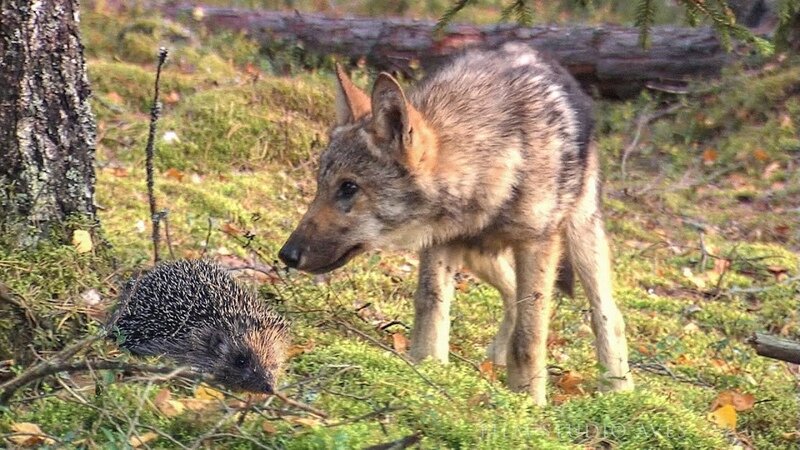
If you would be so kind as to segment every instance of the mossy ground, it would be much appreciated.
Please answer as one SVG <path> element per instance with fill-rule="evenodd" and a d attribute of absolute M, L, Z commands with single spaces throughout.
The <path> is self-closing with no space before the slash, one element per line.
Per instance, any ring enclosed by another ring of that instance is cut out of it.
<path fill-rule="evenodd" d="M 242 278 L 282 299 L 277 306 L 293 321 L 294 348 L 282 386 L 288 395 L 329 413 L 327 421 L 270 401 L 242 416 L 241 402 L 232 397 L 212 407 L 171 416 L 154 407 L 159 389 L 167 387 L 177 399 L 191 397 L 193 387 L 183 382 L 136 381 L 117 373 L 62 375 L 19 394 L 7 408 L 0 409 L 0 432 L 8 432 L 13 423 L 33 422 L 65 448 L 125 448 L 135 436 L 156 432 L 152 448 L 181 448 L 207 437 L 206 448 L 358 448 L 420 434 L 422 448 L 537 448 L 716 449 L 749 444 L 761 449 L 796 448 L 798 418 L 797 379 L 783 363 L 757 357 L 744 341 L 753 331 L 765 331 L 798 339 L 798 211 L 800 207 L 799 64 L 788 61 L 751 73 L 740 67 L 685 98 L 643 96 L 625 103 L 601 103 L 598 108 L 598 138 L 604 160 L 606 221 L 613 241 L 616 298 L 625 315 L 637 391 L 607 396 L 597 392 L 595 363 L 585 297 L 559 298 L 551 328 L 550 363 L 583 379 L 580 388 L 557 382 L 551 384 L 552 406 L 537 408 L 525 397 L 505 390 L 503 368 L 478 369 L 502 313 L 497 293 L 467 276 L 461 280 L 452 313 L 451 365 L 423 364 L 415 371 L 390 351 L 394 334 L 406 335 L 411 324 L 416 258 L 406 254 L 372 253 L 323 279 L 279 271 Z M 165 105 L 158 132 L 156 193 L 160 206 L 167 208 L 175 257 L 211 257 L 231 266 L 269 267 L 314 191 L 315 156 L 323 145 L 332 113 L 332 78 L 325 70 L 277 76 L 274 61 L 264 60 L 259 46 L 240 36 L 215 36 L 150 17 L 121 19 L 90 12 L 84 15 L 84 31 L 98 125 L 97 199 L 104 236 L 112 246 L 113 265 L 104 253 L 76 255 L 71 246 L 50 245 L 25 251 L 0 246 L 0 276 L 40 321 L 32 343 L 44 357 L 87 333 L 96 332 L 114 298 L 119 281 L 151 260 L 143 157 L 156 47 L 167 43 L 172 53 L 162 81 Z M 712 400 L 726 388 L 754 394 L 757 404 L 739 415 L 736 433 L 717 428 L 707 417 Z M 681 102 L 684 107 L 644 127 L 639 145 L 628 156 L 624 178 L 620 162 L 641 114 L 658 109 L 665 102 Z M 101 341 L 89 353 L 112 358 L 128 358 Z M 98 304 L 86 293 L 96 289 Z"/>

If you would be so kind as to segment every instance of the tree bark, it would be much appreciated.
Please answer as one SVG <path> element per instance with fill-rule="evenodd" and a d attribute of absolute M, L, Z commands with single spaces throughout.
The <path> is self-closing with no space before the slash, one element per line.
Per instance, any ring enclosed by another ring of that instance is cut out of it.
<path fill-rule="evenodd" d="M 33 225 L 34 235 L 45 235 L 56 225 L 61 225 L 69 217 L 76 215 L 95 221 L 94 188 L 95 121 L 89 105 L 90 91 L 78 26 L 78 0 L 0 0 L 0 162 L 0 232 L 23 236 L 22 231 Z"/>
<path fill-rule="evenodd" d="M 800 364 L 800 343 L 761 333 L 755 333 L 748 341 L 754 348 L 758 355 L 789 362 L 796 364 Z"/>
<path fill-rule="evenodd" d="M 344 18 L 321 15 L 206 7 L 198 10 L 191 6 L 172 4 L 162 7 L 162 12 L 171 18 L 186 17 L 192 13 L 210 28 L 243 31 L 270 47 L 283 42 L 298 42 L 308 51 L 321 54 L 339 54 L 353 59 L 365 57 L 370 64 L 379 69 L 410 73 L 417 64 L 427 68 L 435 66 L 467 47 L 495 48 L 508 41 L 523 41 L 551 55 L 563 65 L 586 87 L 594 87 L 606 96 L 627 97 L 635 95 L 649 82 L 684 80 L 692 77 L 716 75 L 730 59 L 711 30 L 706 28 L 657 27 L 652 31 L 652 48 L 645 50 L 638 45 L 639 29 L 614 26 L 576 26 L 572 27 L 546 26 L 525 27 L 509 24 L 482 26 L 453 24 L 438 38 L 433 33 L 435 22 L 404 19 Z"/>

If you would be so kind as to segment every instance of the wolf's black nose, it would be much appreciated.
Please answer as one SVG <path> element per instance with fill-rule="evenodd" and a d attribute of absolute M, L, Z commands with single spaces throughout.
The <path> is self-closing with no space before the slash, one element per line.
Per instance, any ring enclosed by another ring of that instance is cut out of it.
<path fill-rule="evenodd" d="M 278 256 L 285 264 L 291 268 L 297 268 L 301 257 L 301 252 L 299 246 L 294 245 L 288 241 L 281 249 Z"/>

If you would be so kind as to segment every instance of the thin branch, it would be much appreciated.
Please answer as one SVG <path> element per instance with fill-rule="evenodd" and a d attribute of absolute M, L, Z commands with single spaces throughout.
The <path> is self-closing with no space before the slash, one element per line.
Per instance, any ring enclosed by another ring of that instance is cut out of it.
<path fill-rule="evenodd" d="M 640 139 L 645 127 L 650 123 L 664 116 L 675 113 L 679 109 L 683 107 L 682 103 L 677 103 L 661 110 L 650 113 L 645 110 L 639 117 L 637 121 L 637 126 L 632 140 L 628 146 L 624 150 L 621 162 L 622 181 L 624 182 L 627 176 L 626 165 L 628 159 L 632 152 L 636 150 L 639 144 Z"/>
<path fill-rule="evenodd" d="M 327 413 L 297 400 L 292 399 L 288 397 L 284 394 L 276 391 L 272 394 L 286 404 L 310 413 L 324 419 L 328 417 Z"/>
<path fill-rule="evenodd" d="M 71 373 L 98 370 L 118 370 L 135 371 L 159 374 L 171 374 L 176 372 L 176 368 L 169 366 L 156 366 L 109 360 L 86 360 L 74 362 L 66 362 L 55 360 L 49 360 L 38 364 L 0 386 L 0 405 L 6 405 L 16 391 L 37 380 L 63 372 Z M 213 378 L 209 375 L 197 372 L 188 368 L 178 369 L 180 376 L 216 384 Z"/>
<path fill-rule="evenodd" d="M 169 209 L 164 209 L 161 213 L 161 218 L 164 222 L 165 235 L 170 256 L 170 260 L 175 260 L 175 255 L 174 253 L 168 217 L 169 217 Z"/>
<path fill-rule="evenodd" d="M 146 147 L 146 173 L 148 197 L 152 224 L 152 236 L 154 260 L 157 264 L 160 260 L 159 249 L 159 242 L 160 238 L 159 229 L 159 218 L 156 206 L 156 201 L 154 191 L 154 176 L 153 172 L 154 144 L 157 126 L 161 111 L 161 105 L 159 101 L 159 88 L 161 72 L 163 66 L 166 60 L 168 53 L 167 49 L 162 47 L 159 51 L 157 68 L 155 82 L 153 102 L 150 113 L 150 119 L 149 132 Z"/>

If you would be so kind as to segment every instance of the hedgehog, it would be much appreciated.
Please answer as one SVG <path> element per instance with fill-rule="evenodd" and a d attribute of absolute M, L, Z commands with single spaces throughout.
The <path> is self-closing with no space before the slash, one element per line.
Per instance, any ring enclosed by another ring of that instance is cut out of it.
<path fill-rule="evenodd" d="M 250 290 L 240 285 L 224 268 L 204 260 L 182 260 L 159 264 L 151 270 L 127 282 L 122 290 L 116 310 L 111 316 L 107 328 L 109 338 L 116 339 L 121 347 L 138 356 L 163 355 L 201 372 L 210 374 L 222 385 L 235 390 L 265 393 L 274 393 L 276 380 L 283 363 L 288 342 L 288 323 Z"/>

